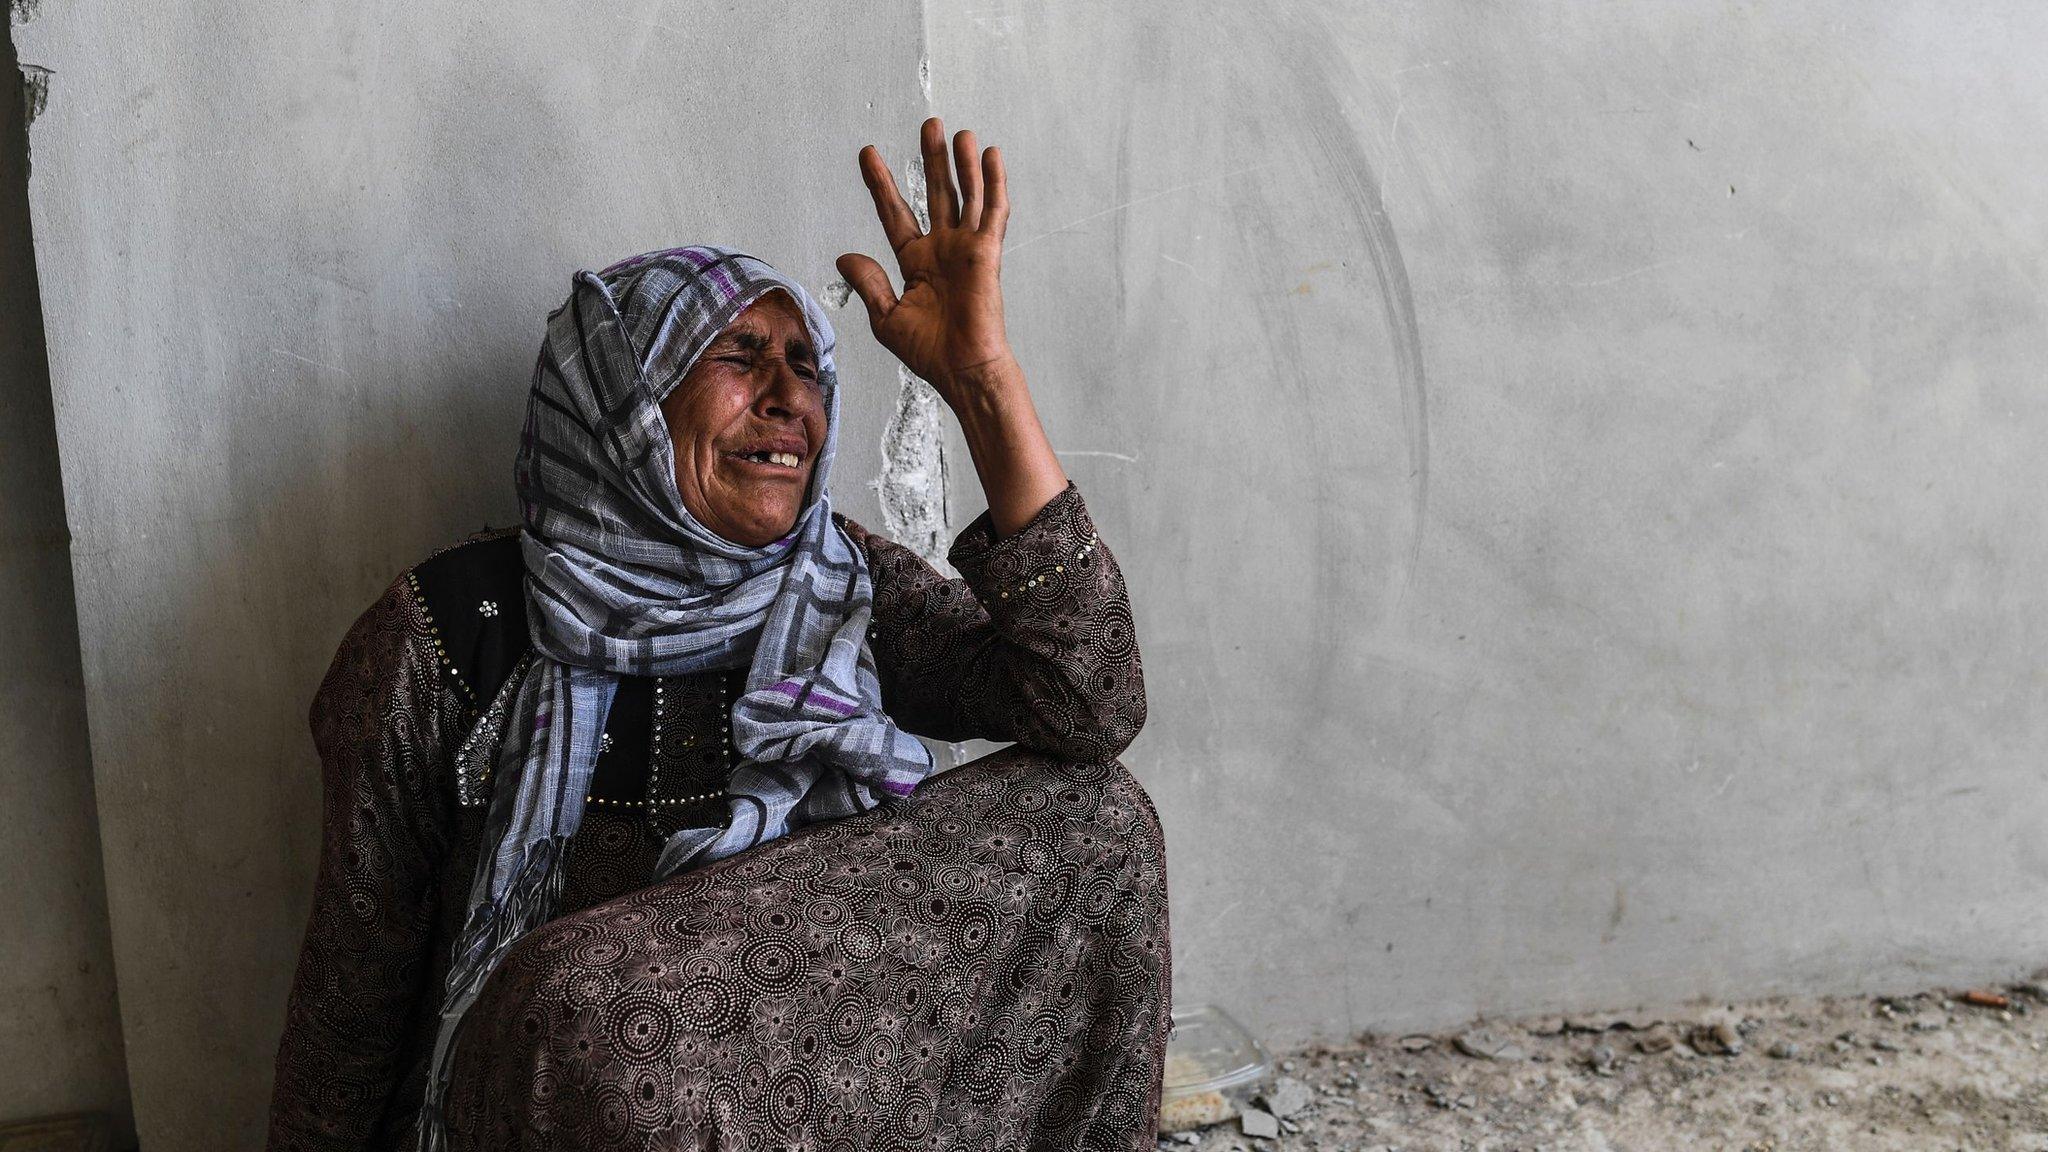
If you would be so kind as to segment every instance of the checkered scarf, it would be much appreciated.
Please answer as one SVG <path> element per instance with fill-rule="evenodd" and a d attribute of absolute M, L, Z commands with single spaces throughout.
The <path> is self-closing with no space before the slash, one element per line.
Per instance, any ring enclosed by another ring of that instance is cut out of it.
<path fill-rule="evenodd" d="M 928 751 L 883 713 L 877 673 L 866 640 L 873 602 L 865 556 L 832 520 L 827 481 L 835 450 L 839 402 L 832 325 L 804 287 L 752 256 L 719 246 L 692 246 L 637 256 L 597 273 L 577 273 L 568 301 L 553 313 L 534 377 L 515 477 L 523 506 L 527 601 L 535 654 L 502 689 L 504 725 L 484 842 L 464 927 L 455 944 L 421 1120 L 419 1149 L 441 1152 L 447 1139 L 441 1107 L 461 1017 L 511 944 L 554 915 L 561 894 L 561 849 L 580 824 L 607 713 L 621 676 L 675 676 L 746 666 L 745 691 L 732 708 L 732 747 L 740 759 L 729 784 L 731 819 L 726 827 L 681 829 L 666 841 L 652 880 L 740 851 L 809 823 L 842 818 L 875 807 L 878 792 L 906 796 L 934 768 Z M 673 447 L 660 405 L 712 339 L 766 291 L 783 289 L 800 305 L 814 347 L 828 425 L 805 505 L 789 535 L 760 549 L 733 544 L 709 531 L 684 508 L 675 482 Z"/>

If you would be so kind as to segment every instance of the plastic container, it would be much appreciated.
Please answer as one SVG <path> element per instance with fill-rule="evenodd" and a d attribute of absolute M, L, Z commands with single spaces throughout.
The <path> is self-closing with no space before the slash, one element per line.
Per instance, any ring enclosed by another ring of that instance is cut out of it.
<path fill-rule="evenodd" d="M 1253 1097 L 1271 1085 L 1275 1070 L 1271 1056 L 1246 1028 L 1219 1007 L 1205 1004 L 1174 1010 L 1166 1060 L 1159 1127 L 1161 1132 L 1188 1131 L 1229 1120 L 1251 1104 Z"/>

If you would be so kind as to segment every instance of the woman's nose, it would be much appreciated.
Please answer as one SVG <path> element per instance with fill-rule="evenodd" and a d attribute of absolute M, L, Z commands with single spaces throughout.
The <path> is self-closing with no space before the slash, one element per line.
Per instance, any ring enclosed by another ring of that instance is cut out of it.
<path fill-rule="evenodd" d="M 763 415 L 787 418 L 800 412 L 800 398 L 809 384 L 787 361 L 777 360 L 769 370 L 770 378 L 760 397 Z"/>

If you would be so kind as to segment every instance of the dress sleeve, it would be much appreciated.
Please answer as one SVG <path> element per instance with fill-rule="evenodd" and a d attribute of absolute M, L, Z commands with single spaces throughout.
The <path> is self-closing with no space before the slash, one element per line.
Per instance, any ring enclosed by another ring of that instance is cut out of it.
<path fill-rule="evenodd" d="M 436 771 L 456 716 L 442 706 L 445 696 L 433 629 L 410 581 L 402 578 L 351 627 L 316 695 L 309 717 L 324 781 L 322 844 L 312 909 L 292 986 L 276 1066 L 268 1139 L 270 1152 L 364 1150 L 378 1131 L 400 1072 L 401 1051 L 425 980 L 433 914 L 434 871 L 446 846 L 452 810 Z"/>
<path fill-rule="evenodd" d="M 1126 587 L 1115 560 L 1099 538 L 1077 488 L 1070 485 L 1018 532 L 998 540 L 986 512 L 958 536 L 948 557 L 964 578 L 948 580 L 908 549 L 856 528 L 856 537 L 868 549 L 875 592 L 875 613 L 870 636 L 887 711 L 908 731 L 938 739 L 1012 741 L 1042 752 L 1082 761 L 1106 760 L 1121 754 L 1143 726 L 1146 708 L 1142 670 Z"/>

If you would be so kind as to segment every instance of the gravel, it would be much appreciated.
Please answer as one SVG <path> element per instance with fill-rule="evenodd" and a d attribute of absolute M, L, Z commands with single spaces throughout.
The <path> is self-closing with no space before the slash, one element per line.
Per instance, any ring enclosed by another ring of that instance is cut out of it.
<path fill-rule="evenodd" d="M 1352 1043 L 1286 1053 L 1290 1072 L 1260 1095 L 1268 1107 L 1159 1144 L 1170 1152 L 1576 1152 L 1695 1148 L 1729 1152 L 1985 1150 L 1991 1152 L 2044 1152 L 2048 1142 L 2048 999 L 2024 984 L 1997 990 L 2004 1008 L 1958 991 L 1897 997 L 1779 1000 L 1655 1015 L 1636 1013 L 1486 1023 L 1441 1036 L 1359 1037 Z"/>

